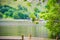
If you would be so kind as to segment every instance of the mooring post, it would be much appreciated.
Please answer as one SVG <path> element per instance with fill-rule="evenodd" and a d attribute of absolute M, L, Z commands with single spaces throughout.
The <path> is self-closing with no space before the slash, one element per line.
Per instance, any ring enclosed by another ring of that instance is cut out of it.
<path fill-rule="evenodd" d="M 29 40 L 31 40 L 32 35 L 30 33 L 29 38 Z"/>
<path fill-rule="evenodd" d="M 24 35 L 22 35 L 22 40 L 24 40 Z"/>
<path fill-rule="evenodd" d="M 57 35 L 56 40 L 59 40 L 58 36 Z"/>

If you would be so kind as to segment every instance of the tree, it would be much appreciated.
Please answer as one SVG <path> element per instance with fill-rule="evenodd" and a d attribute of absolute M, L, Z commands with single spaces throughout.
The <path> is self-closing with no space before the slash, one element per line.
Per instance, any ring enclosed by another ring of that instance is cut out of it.
<path fill-rule="evenodd" d="M 50 35 L 51 38 L 55 38 L 60 36 L 60 4 L 57 3 L 57 0 L 48 0 L 48 2 L 46 6 L 45 6 L 47 10 L 45 12 L 41 12 L 40 15 L 40 17 L 46 20 L 47 20 L 46 26 L 49 30 L 51 34 Z"/>

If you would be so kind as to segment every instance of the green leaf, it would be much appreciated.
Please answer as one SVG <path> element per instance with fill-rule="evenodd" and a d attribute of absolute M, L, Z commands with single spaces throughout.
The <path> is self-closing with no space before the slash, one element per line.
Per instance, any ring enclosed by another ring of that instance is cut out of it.
<path fill-rule="evenodd" d="M 18 0 L 13 0 L 16 1 Z"/>

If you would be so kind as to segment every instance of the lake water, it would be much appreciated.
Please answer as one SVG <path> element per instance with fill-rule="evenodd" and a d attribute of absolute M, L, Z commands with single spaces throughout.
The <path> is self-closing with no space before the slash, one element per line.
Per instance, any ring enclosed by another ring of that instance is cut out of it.
<path fill-rule="evenodd" d="M 39 21 L 39 24 L 34 24 L 32 21 L 28 20 L 12 20 L 14 21 L 8 20 L 0 20 L 0 36 L 19 36 L 23 35 L 27 37 L 31 34 L 33 37 L 48 37 L 48 29 L 45 27 L 46 21 L 42 20 Z"/>

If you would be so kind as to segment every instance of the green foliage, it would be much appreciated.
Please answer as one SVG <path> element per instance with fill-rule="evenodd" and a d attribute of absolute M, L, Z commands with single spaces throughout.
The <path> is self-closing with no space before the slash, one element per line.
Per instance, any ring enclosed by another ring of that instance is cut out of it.
<path fill-rule="evenodd" d="M 60 6 L 56 1 L 58 0 L 48 0 L 47 6 L 45 6 L 48 11 L 49 12 L 43 12 L 40 14 L 41 18 L 46 19 L 44 20 L 48 20 L 46 24 L 46 26 L 50 31 L 51 32 L 50 37 L 52 38 L 56 38 L 57 34 L 59 37 L 60 33 L 60 13 L 59 9 L 60 11 Z"/>
<path fill-rule="evenodd" d="M 0 18 L 3 18 L 3 15 L 0 11 Z"/>
<path fill-rule="evenodd" d="M 42 0 L 43 3 L 45 0 Z"/>
<path fill-rule="evenodd" d="M 28 4 L 26 5 L 31 6 L 31 3 L 29 2 L 26 3 Z"/>
<path fill-rule="evenodd" d="M 13 18 L 16 19 L 28 19 L 30 17 L 26 14 L 21 13 L 23 12 L 16 11 L 15 13 L 14 11 Z"/>
<path fill-rule="evenodd" d="M 18 0 L 13 0 L 13 1 L 11 1 L 11 4 L 8 4 L 6 5 L 6 4 L 3 5 L 2 4 L 0 5 L 0 11 L 3 14 L 3 18 L 14 18 L 14 19 L 21 19 L 22 18 L 22 19 L 27 19 L 28 18 L 29 19 L 30 18 L 29 16 L 30 16 L 31 12 L 34 12 L 34 15 L 33 16 L 36 16 L 34 19 L 37 17 L 37 13 L 39 13 L 41 11 L 39 10 L 38 6 L 36 8 L 33 8 L 34 6 L 36 6 L 36 4 L 29 2 L 27 0 L 23 0 L 24 1 L 18 2 Z M 16 8 L 14 7 L 15 5 L 13 3 L 17 3 L 16 5 L 17 5 Z M 2 3 L 4 0 L 1 0 Z M 5 2 L 8 3 L 8 1 Z M 15 1 L 15 2 L 13 2 L 13 1 Z M 24 4 L 24 3 L 26 3 Z M 12 6 L 12 5 L 14 5 Z M 35 5 L 33 6 L 33 5 Z M 34 0 L 35 1 L 35 0 Z M 13 3 L 12 3 L 13 2 Z M 17 2 L 18 2 L 18 3 Z M 22 3 L 21 2 L 22 2 Z M 32 9 L 31 8 L 32 8 Z M 18 15 L 19 14 L 19 15 Z M 32 17 L 31 18 L 32 18 Z"/>
<path fill-rule="evenodd" d="M 22 10 L 27 12 L 28 11 L 26 7 L 19 5 L 18 6 L 19 10 L 21 11 Z"/>
<path fill-rule="evenodd" d="M 26 1 L 28 0 L 23 0 Z"/>
<path fill-rule="evenodd" d="M 37 14 L 38 13 L 41 11 L 37 8 L 34 8 L 34 10 Z"/>
<path fill-rule="evenodd" d="M 4 18 L 8 18 L 11 17 L 12 19 L 13 14 L 14 13 L 12 13 L 8 11 L 9 12 L 5 12 L 4 15 L 5 15 Z"/>
<path fill-rule="evenodd" d="M 13 0 L 16 1 L 18 0 Z"/>
<path fill-rule="evenodd" d="M 21 19 L 29 19 L 29 15 L 26 13 L 29 13 L 26 7 L 20 5 L 19 4 L 18 9 L 16 9 L 7 5 L 2 6 L 1 4 L 0 9 L 0 17 L 3 18 L 8 18 Z"/>
<path fill-rule="evenodd" d="M 31 13 L 29 17 L 32 18 L 32 21 L 35 21 L 36 17 L 34 14 L 35 13 Z"/>

